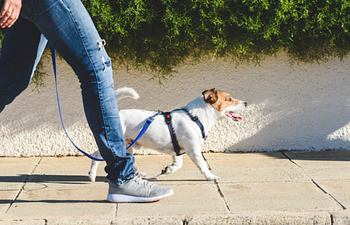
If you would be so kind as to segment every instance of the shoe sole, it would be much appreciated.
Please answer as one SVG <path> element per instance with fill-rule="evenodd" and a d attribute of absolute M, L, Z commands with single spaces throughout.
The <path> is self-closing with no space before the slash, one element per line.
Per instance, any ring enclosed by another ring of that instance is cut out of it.
<path fill-rule="evenodd" d="M 173 195 L 173 190 L 170 190 L 172 191 L 164 195 L 153 197 L 138 197 L 126 195 L 114 194 L 108 194 L 107 199 L 107 201 L 115 203 L 128 203 L 147 202 L 154 202 L 159 200 L 170 196 Z"/>

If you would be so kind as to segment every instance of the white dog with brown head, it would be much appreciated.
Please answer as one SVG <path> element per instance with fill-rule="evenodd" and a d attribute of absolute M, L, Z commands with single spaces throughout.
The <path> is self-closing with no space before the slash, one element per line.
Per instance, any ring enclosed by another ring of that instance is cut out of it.
<path fill-rule="evenodd" d="M 244 110 L 247 105 L 246 102 L 234 99 L 227 93 L 217 90 L 214 88 L 202 92 L 202 95 L 189 103 L 184 108 L 186 110 L 176 110 L 171 113 L 172 121 L 172 126 L 177 138 L 181 150 L 186 152 L 191 159 L 204 175 L 207 180 L 215 180 L 220 178 L 210 172 L 206 163 L 201 154 L 201 146 L 203 142 L 202 132 L 200 128 L 191 118 L 189 114 L 198 118 L 204 129 L 204 133 L 208 134 L 211 128 L 221 120 L 226 119 L 232 122 L 238 122 L 243 118 L 234 112 Z M 163 169 L 163 174 L 173 173 L 182 167 L 183 163 L 182 155 L 176 155 L 174 149 L 173 143 L 167 126 L 164 117 L 160 116 L 156 116 L 146 132 L 137 143 L 138 144 L 173 156 L 173 164 L 168 166 Z M 152 116 L 157 112 L 135 109 L 119 110 L 120 117 L 125 139 L 127 143 L 136 138 L 147 118 Z M 125 87 L 117 90 L 116 93 L 117 101 L 123 98 L 130 98 L 137 99 L 139 96 L 134 89 Z M 90 180 L 95 181 L 98 161 L 92 161 L 91 169 L 89 174 Z M 98 151 L 93 154 L 96 157 L 101 157 Z"/>

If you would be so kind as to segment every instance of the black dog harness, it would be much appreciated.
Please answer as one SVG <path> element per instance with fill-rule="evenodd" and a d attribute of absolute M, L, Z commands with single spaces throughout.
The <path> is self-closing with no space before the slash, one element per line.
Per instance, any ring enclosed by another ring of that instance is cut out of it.
<path fill-rule="evenodd" d="M 179 146 L 177 137 L 175 133 L 174 129 L 172 125 L 172 119 L 171 114 L 172 112 L 181 110 L 186 112 L 191 119 L 191 120 L 197 124 L 201 131 L 203 139 L 206 137 L 205 134 L 204 128 L 197 116 L 195 116 L 191 115 L 187 109 L 181 108 L 182 109 L 177 109 L 170 112 L 159 112 L 164 115 L 165 121 L 168 127 L 169 131 L 172 141 L 173 146 L 177 156 L 184 154 L 186 152 L 181 153 L 180 151 L 181 147 Z"/>

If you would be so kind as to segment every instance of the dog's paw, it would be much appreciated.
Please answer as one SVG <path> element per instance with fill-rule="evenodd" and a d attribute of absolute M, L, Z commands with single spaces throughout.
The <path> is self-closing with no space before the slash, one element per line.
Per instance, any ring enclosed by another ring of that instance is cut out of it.
<path fill-rule="evenodd" d="M 212 174 L 211 175 L 207 175 L 206 177 L 208 181 L 214 181 L 215 179 L 215 181 L 220 179 L 221 178 Z"/>
<path fill-rule="evenodd" d="M 175 172 L 172 166 L 166 166 L 161 172 L 161 174 L 167 174 L 174 173 Z"/>
<path fill-rule="evenodd" d="M 95 182 L 96 176 L 96 174 L 94 174 L 91 172 L 89 172 L 89 178 L 91 182 Z"/>

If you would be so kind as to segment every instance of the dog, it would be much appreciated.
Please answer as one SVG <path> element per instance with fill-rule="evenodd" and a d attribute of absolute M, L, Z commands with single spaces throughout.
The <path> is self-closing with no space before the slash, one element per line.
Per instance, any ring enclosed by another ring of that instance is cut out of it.
<path fill-rule="evenodd" d="M 212 88 L 212 89 L 203 91 L 202 95 L 187 104 L 184 108 L 186 110 L 176 110 L 171 112 L 172 121 L 172 125 L 178 141 L 179 148 L 187 154 L 204 175 L 207 180 L 216 180 L 220 178 L 211 173 L 201 153 L 201 146 L 203 142 L 203 133 L 208 134 L 211 128 L 221 120 L 225 120 L 235 123 L 241 121 L 242 117 L 234 112 L 244 110 L 247 106 L 247 102 L 239 100 L 233 99 L 230 94 Z M 173 159 L 172 165 L 167 166 L 162 170 L 162 174 L 168 174 L 173 173 L 182 167 L 183 163 L 183 157 L 179 154 L 175 154 L 173 142 L 163 115 L 159 115 L 154 117 L 154 120 L 142 137 L 136 144 L 150 148 L 166 154 L 172 155 Z M 135 139 L 144 125 L 147 118 L 154 116 L 156 112 L 136 109 L 119 110 L 120 118 L 126 144 Z M 139 99 L 138 93 L 132 88 L 125 87 L 116 90 L 116 95 L 117 101 L 126 98 Z M 93 160 L 90 168 L 89 177 L 93 183 L 96 177 L 96 172 L 99 162 Z M 202 125 L 203 131 L 191 118 L 191 116 L 198 118 Z M 101 157 L 99 151 L 95 151 L 92 156 Z"/>

